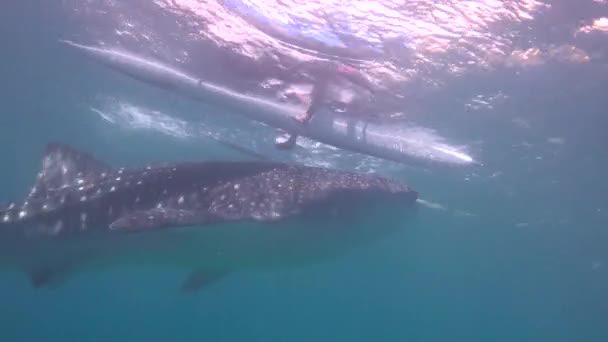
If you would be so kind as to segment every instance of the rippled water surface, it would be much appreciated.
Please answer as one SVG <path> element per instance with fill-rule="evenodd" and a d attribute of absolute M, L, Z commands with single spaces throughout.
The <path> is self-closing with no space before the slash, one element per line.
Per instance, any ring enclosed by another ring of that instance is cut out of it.
<path fill-rule="evenodd" d="M 422 193 L 417 219 L 397 235 L 333 261 L 299 269 L 235 275 L 192 296 L 181 296 L 175 289 L 184 276 L 178 269 L 124 268 L 80 275 L 66 284 L 48 289 L 32 289 L 22 273 L 2 272 L 0 334 L 2 341 L 67 340 L 345 341 L 607 341 L 605 292 L 608 287 L 608 243 L 605 171 L 607 167 L 608 4 L 605 0 L 555 1 L 346 1 L 180 0 L 164 1 L 67 0 L 50 2 L 22 1 L 4 5 L 0 31 L 2 41 L 0 139 L 4 148 L 0 178 L 0 201 L 8 201 L 26 194 L 39 168 L 41 152 L 48 141 L 62 141 L 86 150 L 113 164 L 140 165 L 154 161 L 250 158 L 254 156 L 304 164 L 376 173 L 406 182 Z M 278 131 L 225 110 L 122 76 L 68 49 L 60 40 L 124 50 L 165 63 L 203 80 L 245 93 L 280 99 L 287 93 L 306 90 L 305 82 L 280 78 L 289 67 L 301 61 L 340 61 L 358 68 L 365 78 L 384 91 L 374 99 L 361 95 L 363 119 L 384 123 L 424 146 L 437 143 L 466 152 L 484 165 L 480 167 L 424 167 L 405 165 L 346 151 L 302 137 L 293 152 L 277 151 L 272 143 Z"/>

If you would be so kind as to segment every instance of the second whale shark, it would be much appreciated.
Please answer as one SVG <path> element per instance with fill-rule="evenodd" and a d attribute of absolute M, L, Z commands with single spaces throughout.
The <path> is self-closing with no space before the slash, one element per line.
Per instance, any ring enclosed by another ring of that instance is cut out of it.
<path fill-rule="evenodd" d="M 0 209 L 0 267 L 25 272 L 36 287 L 56 284 L 74 274 L 117 265 L 164 265 L 180 267 L 188 272 L 182 283 L 182 290 L 195 290 L 237 271 L 281 268 L 311 264 L 339 256 L 356 247 L 365 245 L 398 230 L 409 216 L 407 208 L 413 207 L 419 194 L 406 185 L 383 177 L 328 169 L 269 162 L 237 162 L 217 161 L 189 162 L 132 168 L 115 168 L 82 151 L 60 143 L 52 143 L 47 146 L 36 182 L 27 196 Z M 382 224 L 377 224 L 378 217 L 382 217 Z"/>

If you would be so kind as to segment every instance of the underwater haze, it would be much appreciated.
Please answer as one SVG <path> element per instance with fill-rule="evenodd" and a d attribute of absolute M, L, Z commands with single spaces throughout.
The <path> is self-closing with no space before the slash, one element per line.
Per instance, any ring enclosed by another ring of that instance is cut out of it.
<path fill-rule="evenodd" d="M 281 270 L 235 273 L 190 295 L 178 292 L 185 275 L 182 269 L 128 266 L 81 274 L 55 287 L 33 288 L 25 273 L 0 270 L 0 340 L 5 341 L 441 341 L 608 341 L 606 290 L 608 286 L 608 185 L 605 174 L 608 166 L 608 2 L 604 0 L 418 1 L 342 0 L 318 1 L 229 0 L 40 1 L 8 1 L 2 8 L 0 71 L 0 141 L 4 150 L 0 175 L 0 203 L 24 197 L 37 177 L 46 143 L 60 141 L 116 166 L 142 166 L 150 163 L 210 160 L 251 160 L 252 155 L 292 163 L 382 175 L 403 182 L 420 193 L 416 217 L 395 234 L 323 263 Z M 273 144 L 277 131 L 216 106 L 197 101 L 112 71 L 67 47 L 61 40 L 127 50 L 174 66 L 203 79 L 243 92 L 270 96 L 298 86 L 278 79 L 271 72 L 293 62 L 320 59 L 345 61 L 365 72 L 365 77 L 391 93 L 369 105 L 379 110 L 373 118 L 395 127 L 406 126 L 420 146 L 439 143 L 470 155 L 482 164 L 465 166 L 401 164 L 342 150 L 302 137 L 292 151 L 277 150 Z M 395 224 L 380 216 L 372 220 L 378 225 Z"/>

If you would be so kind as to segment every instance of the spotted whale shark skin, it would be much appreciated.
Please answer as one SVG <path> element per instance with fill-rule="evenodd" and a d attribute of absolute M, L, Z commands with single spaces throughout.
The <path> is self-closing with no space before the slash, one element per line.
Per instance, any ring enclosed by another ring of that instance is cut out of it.
<path fill-rule="evenodd" d="M 82 151 L 61 143 L 49 143 L 46 149 L 36 181 L 27 196 L 0 209 L 0 267 L 26 272 L 35 288 L 58 283 L 71 275 L 117 265 L 145 266 L 170 265 L 184 268 L 189 272 L 182 284 L 182 290 L 196 290 L 235 271 L 251 269 L 268 269 L 311 264 L 341 255 L 355 247 L 367 244 L 400 228 L 408 217 L 405 213 L 414 206 L 419 193 L 402 183 L 373 175 L 271 162 L 219 161 L 188 162 L 131 168 L 115 168 Z M 383 225 L 377 225 L 377 215 L 383 215 Z"/>

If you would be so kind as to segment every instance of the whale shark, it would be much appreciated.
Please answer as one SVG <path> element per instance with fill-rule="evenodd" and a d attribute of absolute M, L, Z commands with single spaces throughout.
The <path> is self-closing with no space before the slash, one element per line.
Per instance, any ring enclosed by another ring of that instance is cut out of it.
<path fill-rule="evenodd" d="M 421 127 L 415 126 L 395 127 L 394 123 L 373 122 L 361 119 L 370 115 L 354 116 L 325 109 L 304 125 L 295 121 L 293 117 L 306 111 L 305 106 L 282 102 L 276 99 L 242 93 L 209 82 L 164 63 L 119 49 L 101 46 L 89 46 L 66 40 L 60 41 L 112 70 L 154 87 L 175 93 L 188 98 L 225 109 L 243 117 L 292 134 L 309 138 L 342 149 L 408 165 L 429 166 L 481 166 L 481 163 L 461 149 L 436 139 L 429 140 L 420 135 Z"/>
<path fill-rule="evenodd" d="M 376 175 L 266 161 L 207 161 L 167 163 L 137 167 L 114 167 L 77 148 L 57 142 L 47 144 L 36 180 L 26 196 L 0 208 L 0 268 L 26 273 L 33 287 L 40 288 L 60 284 L 77 274 L 118 266 L 134 267 L 173 266 L 187 271 L 181 284 L 182 291 L 194 291 L 236 272 L 248 270 L 268 270 L 309 265 L 344 255 L 358 247 L 370 244 L 399 230 L 410 218 L 419 193 L 404 183 Z M 382 225 L 376 221 L 382 216 Z"/>

